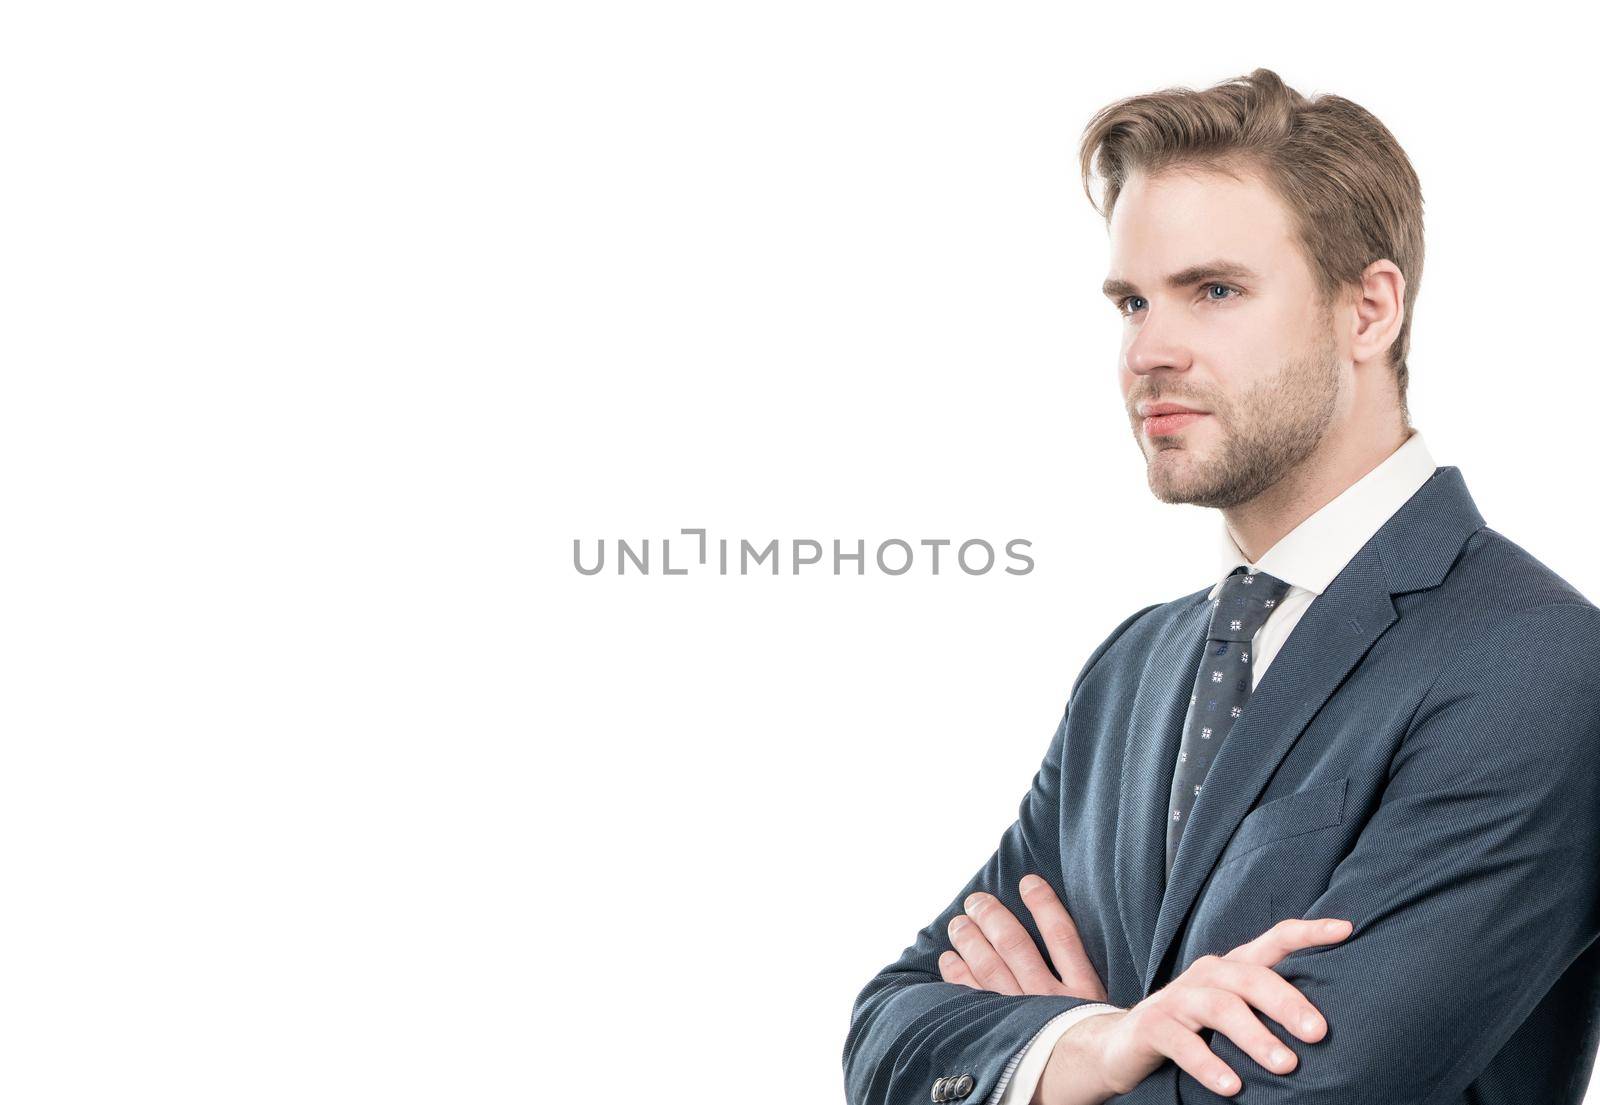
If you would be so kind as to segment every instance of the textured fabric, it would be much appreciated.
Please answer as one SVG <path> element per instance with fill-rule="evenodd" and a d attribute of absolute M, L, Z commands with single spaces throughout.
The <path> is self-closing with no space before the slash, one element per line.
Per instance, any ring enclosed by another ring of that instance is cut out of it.
<path fill-rule="evenodd" d="M 1171 784 L 1167 830 L 1166 873 L 1170 871 L 1190 814 L 1217 753 L 1251 695 L 1254 683 L 1251 671 L 1252 640 L 1290 588 L 1288 583 L 1265 572 L 1251 572 L 1241 566 L 1227 577 L 1212 605 L 1205 646 L 1190 696 L 1181 745 Z"/>
<path fill-rule="evenodd" d="M 1600 960 L 1600 610 L 1545 565 L 1484 523 L 1456 467 L 1438 468 L 1309 604 L 1217 756 L 1194 808 L 1171 877 L 1164 880 L 1166 808 L 1190 690 L 1211 612 L 1207 589 L 1135 612 L 1105 639 L 1079 674 L 1038 772 L 994 855 L 902 953 L 857 995 L 843 1054 L 846 1099 L 854 1105 L 924 1102 L 938 1077 L 972 1074 L 972 1100 L 985 1101 L 1021 1045 L 1080 999 L 990 993 L 941 981 L 936 959 L 949 946 L 945 927 L 974 889 L 994 894 L 1044 948 L 1016 885 L 1023 874 L 1038 873 L 1062 896 L 1111 1004 L 1129 1008 L 1208 954 L 1223 954 L 1285 917 L 1345 917 L 1355 925 L 1346 941 L 1291 954 L 1274 969 L 1325 1014 L 1331 1029 L 1323 1041 L 1307 1045 L 1266 1016 L 1262 1021 L 1301 1061 L 1288 1076 L 1262 1070 L 1225 1035 L 1206 1033 L 1210 1047 L 1246 1080 L 1239 1098 L 1219 1097 L 1167 1062 L 1120 1101 L 1141 1105 L 1234 1100 L 1352 1105 L 1578 1105 L 1595 1058 Z"/>

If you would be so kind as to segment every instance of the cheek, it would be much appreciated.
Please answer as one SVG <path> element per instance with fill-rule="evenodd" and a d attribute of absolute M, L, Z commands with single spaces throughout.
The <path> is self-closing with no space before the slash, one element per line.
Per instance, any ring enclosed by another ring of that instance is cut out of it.
<path fill-rule="evenodd" d="M 1220 346 L 1236 359 L 1241 369 L 1253 373 L 1270 374 L 1304 350 L 1311 335 L 1304 318 L 1276 307 L 1272 310 L 1240 311 L 1223 326 L 1219 327 L 1214 337 Z"/>
<path fill-rule="evenodd" d="M 1288 305 L 1275 299 L 1268 301 L 1258 297 L 1225 305 L 1219 304 L 1205 318 L 1205 325 L 1197 329 L 1194 340 L 1218 352 L 1245 355 L 1257 354 L 1286 345 L 1303 325 Z"/>
<path fill-rule="evenodd" d="M 1230 322 L 1226 325 L 1219 325 L 1207 334 L 1196 350 L 1196 358 L 1213 366 L 1219 375 L 1237 379 L 1252 374 L 1264 363 L 1270 361 L 1268 347 L 1279 339 Z"/>

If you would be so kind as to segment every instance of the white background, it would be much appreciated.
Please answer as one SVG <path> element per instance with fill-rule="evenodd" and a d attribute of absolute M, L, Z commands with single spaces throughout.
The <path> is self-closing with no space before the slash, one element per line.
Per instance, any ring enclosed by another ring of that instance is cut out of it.
<path fill-rule="evenodd" d="M 1078 131 L 1105 101 L 1171 84 L 1206 85 L 1265 64 L 1303 92 L 1336 91 L 1376 111 L 1409 151 L 1424 184 L 1429 251 L 1413 335 L 1411 409 L 1439 463 L 1459 465 L 1486 519 L 1592 597 L 1600 596 L 1592 515 L 1595 218 L 1588 151 L 1591 45 L 1554 11 L 1523 3 L 1512 25 L 1435 24 L 1391 9 L 1217 5 L 320 4 L 44 4 L 10 12 L 0 45 L 3 401 L 0 405 L 0 888 L 0 1097 L 17 1102 L 837 1101 L 851 1001 L 985 861 L 1016 812 L 1084 660 L 1125 615 L 1211 581 L 1217 515 L 1152 499 L 1115 382 L 1118 317 L 1099 295 L 1107 239 L 1075 176 Z M 685 526 L 738 540 L 1031 539 L 1032 575 L 579 576 L 571 542 L 669 537 Z"/>

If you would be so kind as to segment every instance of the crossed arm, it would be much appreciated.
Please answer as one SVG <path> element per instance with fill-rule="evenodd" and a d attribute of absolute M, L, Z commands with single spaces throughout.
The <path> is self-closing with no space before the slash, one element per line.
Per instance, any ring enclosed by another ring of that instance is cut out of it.
<path fill-rule="evenodd" d="M 1003 1090 L 1002 1102 L 1029 1105 L 1030 1100 L 1053 1105 L 1096 1105 L 1135 1087 L 1168 1057 L 1198 1080 L 1231 1095 L 1242 1087 L 1236 1072 L 1209 1050 L 1197 1033 L 1207 1028 L 1225 1031 L 1262 1067 L 1282 1074 L 1294 1069 L 1296 1057 L 1267 1030 L 1251 1009 L 1260 1009 L 1310 1043 L 1321 1039 L 1327 1027 L 1317 1010 L 1271 969 L 1293 950 L 1343 941 L 1352 929 L 1347 921 L 1287 919 L 1223 956 L 1204 956 L 1170 984 L 1130 1011 L 1111 1006 L 1090 1013 L 1107 1017 L 1103 1023 L 1057 1035 L 1046 1032 L 1027 1049 L 1054 1047 L 1041 1078 L 1019 1078 Z M 1106 993 L 1066 910 L 1046 881 L 1031 875 L 1023 879 L 1019 889 L 1062 980 L 1058 981 L 1014 914 L 990 895 L 977 892 L 966 899 L 967 915 L 952 919 L 950 930 L 955 949 L 939 957 L 941 974 L 947 981 L 1011 994 Z"/>
<path fill-rule="evenodd" d="M 1429 1105 L 1458 1100 L 1570 964 L 1600 933 L 1600 611 L 1585 604 L 1563 603 L 1518 611 L 1463 645 L 1423 700 L 1393 763 L 1382 800 L 1307 916 L 1348 918 L 1355 926 L 1348 940 L 1291 951 L 1271 968 L 1327 1020 L 1327 1035 L 1313 1044 L 1285 1034 L 1271 1016 L 1262 1024 L 1297 1056 L 1285 1074 L 1261 1064 L 1233 1037 L 1218 1030 L 1209 1051 L 1245 1080 L 1252 1104 Z M 1037 948 L 1049 947 L 1022 901 L 1021 879 L 1031 872 L 1060 885 L 1060 854 L 1054 854 L 1064 716 L 1048 755 L 995 855 L 952 903 L 858 998 L 844 1057 L 850 1102 L 901 1105 L 924 1100 L 938 1075 L 973 1070 L 979 1102 L 998 1089 L 1004 1064 L 1057 1014 L 1095 1000 L 1080 994 L 981 991 L 937 973 L 948 926 L 974 891 L 986 893 L 1013 915 Z M 1116 1098 L 1132 1105 L 1173 1105 L 1230 1098 L 1165 1062 Z M 1100 1059 L 1117 1044 L 1107 1015 L 1078 1024 L 1063 1040 L 1093 1026 Z M 1038 1100 L 1053 1105 L 1048 1069 Z M 1536 642 L 1541 662 L 1526 663 L 1530 642 Z"/>

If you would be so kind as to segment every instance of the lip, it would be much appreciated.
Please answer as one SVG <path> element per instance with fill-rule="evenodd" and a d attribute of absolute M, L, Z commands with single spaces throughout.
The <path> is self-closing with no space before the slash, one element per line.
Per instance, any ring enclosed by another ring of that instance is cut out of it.
<path fill-rule="evenodd" d="M 1145 418 L 1160 415 L 1192 413 L 1199 414 L 1210 413 L 1176 403 L 1166 402 L 1151 404 L 1142 404 L 1138 406 L 1137 411 L 1140 416 Z"/>
<path fill-rule="evenodd" d="M 1141 428 L 1147 437 L 1157 437 L 1175 434 L 1202 418 L 1207 416 L 1207 412 L 1199 412 L 1181 409 L 1170 413 L 1155 413 L 1141 420 Z"/>

